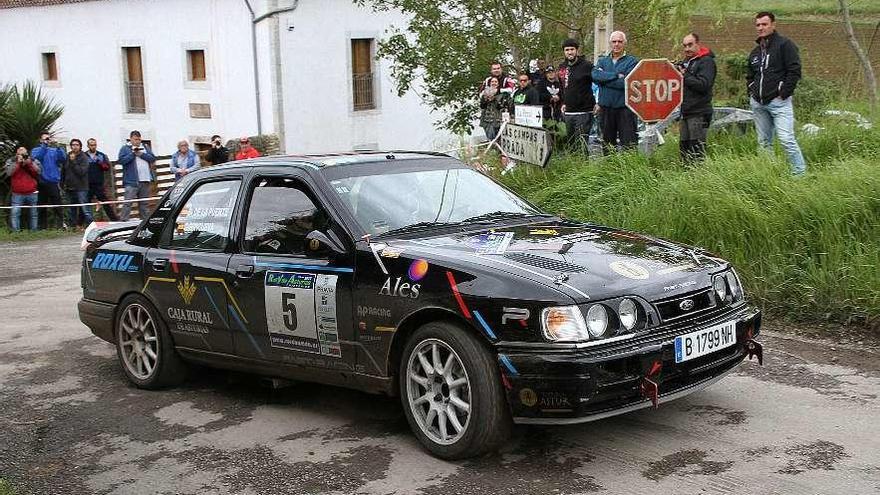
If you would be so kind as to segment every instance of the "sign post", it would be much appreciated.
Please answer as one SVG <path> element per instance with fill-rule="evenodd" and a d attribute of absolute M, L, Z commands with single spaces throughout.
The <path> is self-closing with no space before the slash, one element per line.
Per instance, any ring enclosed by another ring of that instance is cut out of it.
<path fill-rule="evenodd" d="M 683 92 L 683 77 L 673 65 L 666 59 L 646 59 L 640 61 L 625 79 L 625 102 L 627 107 L 646 123 L 653 123 L 664 120 L 676 109 L 681 105 Z"/>
<path fill-rule="evenodd" d="M 502 127 L 497 143 L 504 154 L 511 159 L 534 164 L 544 167 L 549 159 L 550 153 L 550 136 L 546 129 L 525 126 L 507 122 Z"/>

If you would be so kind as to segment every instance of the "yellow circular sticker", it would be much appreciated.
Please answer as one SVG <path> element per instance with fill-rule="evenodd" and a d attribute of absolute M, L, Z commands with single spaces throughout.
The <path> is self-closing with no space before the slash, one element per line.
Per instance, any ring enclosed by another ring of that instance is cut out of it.
<path fill-rule="evenodd" d="M 532 407 L 536 405 L 538 400 L 537 394 L 533 390 L 529 388 L 524 388 L 520 390 L 519 396 L 522 404 L 528 407 Z"/>

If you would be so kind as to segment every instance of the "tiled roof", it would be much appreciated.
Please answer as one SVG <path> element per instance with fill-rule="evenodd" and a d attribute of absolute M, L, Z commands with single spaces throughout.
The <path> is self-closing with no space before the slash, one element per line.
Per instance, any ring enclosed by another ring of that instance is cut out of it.
<path fill-rule="evenodd" d="M 81 3 L 95 0 L 0 0 L 0 9 L 5 9 L 27 7 L 38 7 L 63 4 Z"/>

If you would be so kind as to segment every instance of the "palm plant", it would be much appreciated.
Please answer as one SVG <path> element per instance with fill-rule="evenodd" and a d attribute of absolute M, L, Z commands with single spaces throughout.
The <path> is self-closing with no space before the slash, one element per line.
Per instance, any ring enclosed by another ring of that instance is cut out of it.
<path fill-rule="evenodd" d="M 5 105 L 0 107 L 0 128 L 6 135 L 8 141 L 12 141 L 18 146 L 24 146 L 30 149 L 37 145 L 41 133 L 51 131 L 63 112 L 63 106 L 55 103 L 51 96 L 44 95 L 40 87 L 32 81 L 26 81 L 20 85 L 16 85 L 6 89 L 7 94 Z"/>

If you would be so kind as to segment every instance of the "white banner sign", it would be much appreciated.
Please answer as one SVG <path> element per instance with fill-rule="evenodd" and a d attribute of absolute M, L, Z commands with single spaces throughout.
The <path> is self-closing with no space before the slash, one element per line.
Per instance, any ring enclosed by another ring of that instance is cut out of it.
<path fill-rule="evenodd" d="M 515 105 L 515 124 L 531 127 L 542 128 L 543 126 L 543 106 L 527 105 Z"/>

